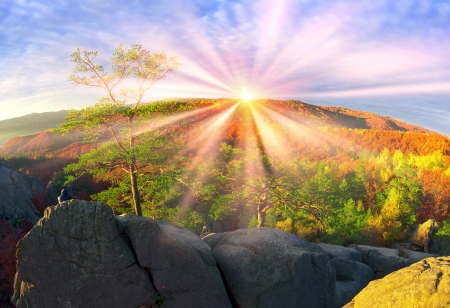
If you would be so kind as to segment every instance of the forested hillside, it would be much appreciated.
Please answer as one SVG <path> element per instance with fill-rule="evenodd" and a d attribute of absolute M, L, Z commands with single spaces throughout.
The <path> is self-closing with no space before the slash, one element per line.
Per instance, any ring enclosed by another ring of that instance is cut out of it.
<path fill-rule="evenodd" d="M 14 137 L 28 135 L 38 133 L 48 129 L 57 127 L 64 122 L 64 118 L 67 114 L 68 110 L 63 110 L 55 112 L 35 113 L 20 117 L 0 121 L 0 147 L 8 140 Z"/>
<path fill-rule="evenodd" d="M 168 116 L 150 116 L 142 127 L 136 149 L 141 156 L 137 168 L 138 179 L 143 215 L 156 219 L 170 220 L 198 232 L 205 224 L 212 232 L 219 222 L 222 231 L 253 226 L 267 226 L 289 231 L 307 238 L 343 244 L 355 242 L 369 242 L 373 244 L 385 244 L 404 237 L 410 225 L 433 218 L 441 222 L 450 216 L 450 143 L 447 137 L 401 121 L 369 113 L 340 108 L 315 106 L 297 101 L 260 100 L 249 102 L 234 100 L 213 100 L 191 99 L 166 102 L 162 105 L 173 109 Z M 118 213 L 132 212 L 129 177 L 120 167 L 120 156 L 111 156 L 119 144 L 102 139 L 89 143 L 81 143 L 81 135 L 62 136 L 58 133 L 43 132 L 34 136 L 12 139 L 2 147 L 3 154 L 16 167 L 50 180 L 50 169 L 54 180 L 60 187 L 73 183 L 80 192 L 79 198 L 105 201 Z M 152 121 L 161 125 L 151 128 Z M 62 167 L 71 162 L 63 171 Z"/>

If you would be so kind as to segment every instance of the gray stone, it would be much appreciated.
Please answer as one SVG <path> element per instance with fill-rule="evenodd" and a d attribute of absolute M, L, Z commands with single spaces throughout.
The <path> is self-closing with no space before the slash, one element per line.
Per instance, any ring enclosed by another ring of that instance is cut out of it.
<path fill-rule="evenodd" d="M 370 267 L 362 263 L 352 261 L 344 257 L 338 257 L 331 260 L 336 270 L 336 303 L 339 308 L 351 301 L 354 296 L 355 296 L 373 280 L 375 276 Z"/>
<path fill-rule="evenodd" d="M 136 307 L 146 304 L 155 303 L 157 295 L 145 270 L 139 267 L 134 254 L 124 238 L 119 234 L 111 208 L 104 203 L 90 202 L 78 200 L 71 200 L 58 205 L 47 208 L 42 219 L 38 223 L 18 244 L 17 256 L 18 260 L 14 294 L 12 300 L 18 308 L 27 307 Z"/>
<path fill-rule="evenodd" d="M 229 291 L 230 298 L 235 305 L 241 307 L 335 307 L 335 271 L 330 259 L 321 248 L 293 234 L 269 228 L 242 229 L 227 233 L 214 249 L 213 254 L 223 275 Z"/>
<path fill-rule="evenodd" d="M 185 229 L 166 222 L 157 221 L 129 214 L 117 217 L 124 229 L 125 234 L 129 237 L 140 266 L 147 268 L 151 274 L 155 288 L 164 300 L 164 307 L 168 308 L 173 307 L 231 307 L 221 276 L 209 247 L 196 235 Z"/>
<path fill-rule="evenodd" d="M 339 258 L 343 257 L 356 262 L 362 262 L 362 259 L 361 254 L 358 250 L 351 248 L 335 245 L 323 243 L 319 243 L 315 244 L 317 245 L 323 249 L 330 258 Z"/>
<path fill-rule="evenodd" d="M 204 237 L 202 237 L 202 240 L 212 249 L 216 248 L 215 247 L 223 238 L 228 232 L 224 232 L 226 233 L 213 233 L 209 234 Z"/>
<path fill-rule="evenodd" d="M 27 183 L 30 188 L 33 195 L 36 194 L 40 193 L 45 191 L 45 188 L 40 178 L 36 177 L 32 175 L 28 175 L 21 173 L 19 173 L 22 177 L 25 182 Z"/>
<path fill-rule="evenodd" d="M 362 261 L 370 267 L 375 274 L 375 279 L 381 278 L 393 272 L 410 265 L 422 259 L 436 255 L 410 251 L 412 250 L 405 250 L 402 252 L 397 249 L 393 249 L 381 247 L 376 247 L 364 245 L 353 245 L 348 246 L 357 249 L 362 254 Z"/>
<path fill-rule="evenodd" d="M 32 202 L 33 195 L 32 188 L 25 178 L 26 176 L 15 171 L 10 167 L 0 161 L 0 219 L 12 222 L 15 220 L 21 220 L 26 219 L 34 225 L 39 220 L 42 215 L 37 211 Z"/>

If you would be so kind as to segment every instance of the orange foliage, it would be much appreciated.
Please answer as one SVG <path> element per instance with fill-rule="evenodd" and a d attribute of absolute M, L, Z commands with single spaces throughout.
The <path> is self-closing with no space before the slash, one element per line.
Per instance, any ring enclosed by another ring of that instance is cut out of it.
<path fill-rule="evenodd" d="M 437 221 L 441 221 L 450 218 L 450 177 L 446 176 L 442 170 L 436 170 L 434 171 L 424 171 L 424 172 L 420 179 L 423 188 L 424 200 L 422 207 L 418 212 L 418 219 L 420 223 L 432 218 Z"/>

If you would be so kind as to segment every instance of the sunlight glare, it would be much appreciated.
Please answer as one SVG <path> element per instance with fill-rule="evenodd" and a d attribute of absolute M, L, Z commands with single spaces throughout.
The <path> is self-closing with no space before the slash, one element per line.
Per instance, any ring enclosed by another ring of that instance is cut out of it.
<path fill-rule="evenodd" d="M 248 102 L 254 99 L 255 98 L 255 94 L 254 93 L 250 93 L 246 91 L 243 91 L 242 96 L 241 94 L 241 98 L 244 102 Z"/>

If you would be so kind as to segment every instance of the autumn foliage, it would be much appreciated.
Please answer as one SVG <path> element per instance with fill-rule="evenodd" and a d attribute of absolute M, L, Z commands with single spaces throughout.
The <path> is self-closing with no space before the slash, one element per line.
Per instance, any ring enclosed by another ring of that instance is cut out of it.
<path fill-rule="evenodd" d="M 447 137 L 398 120 L 369 113 L 342 108 L 314 106 L 297 101 L 260 100 L 252 103 L 253 107 L 239 105 L 224 122 L 220 117 L 238 101 L 224 99 L 218 100 L 191 99 L 169 103 L 178 107 L 189 104 L 199 107 L 215 106 L 193 116 L 188 120 L 167 127 L 164 133 L 165 142 L 155 153 L 155 163 L 139 166 L 143 172 L 139 184 L 142 191 L 143 212 L 149 217 L 169 219 L 196 230 L 206 218 L 231 222 L 232 228 L 254 226 L 258 223 L 256 203 L 264 203 L 265 225 L 309 237 L 343 244 L 365 241 L 375 244 L 387 244 L 404 236 L 408 225 L 422 222 L 430 218 L 442 221 L 450 217 L 450 143 Z M 73 162 L 72 171 L 82 167 L 78 158 L 92 151 L 90 155 L 99 155 L 102 142 L 87 144 L 81 142 L 80 135 L 71 140 L 52 141 L 51 134 L 40 135 L 12 140 L 4 146 L 4 152 L 15 157 L 9 159 L 15 166 L 40 177 L 47 182 Z M 81 192 L 80 198 L 107 201 L 118 214 L 131 210 L 126 173 L 104 166 L 74 181 Z M 172 146 L 170 155 L 162 155 L 170 142 L 184 145 L 176 151 Z M 255 108 L 260 117 L 253 118 L 249 108 Z M 243 169 L 253 166 L 251 175 Z M 187 213 L 183 206 L 187 206 L 194 214 Z M 247 147 L 252 143 L 253 155 Z M 65 177 L 71 172 L 66 168 Z"/>
<path fill-rule="evenodd" d="M 13 294 L 13 288 L 14 278 L 16 271 L 16 246 L 19 241 L 32 227 L 32 225 L 26 221 L 19 223 L 14 227 L 8 222 L 0 219 L 0 252 L 1 250 L 0 259 L 0 307 L 13 307 L 9 300 Z"/>

